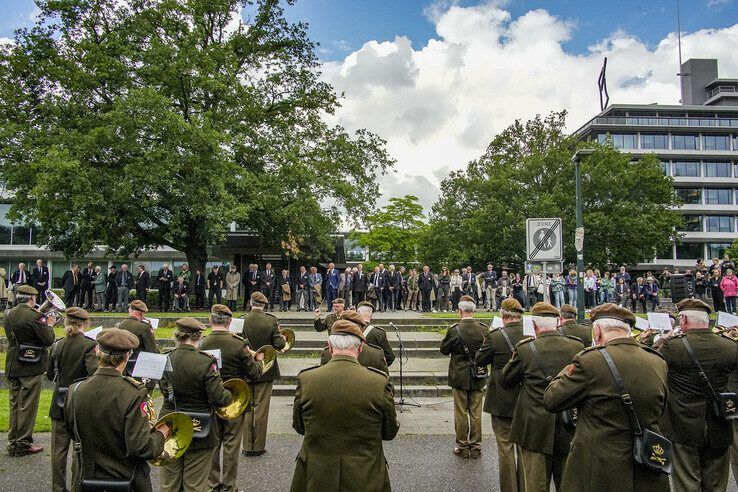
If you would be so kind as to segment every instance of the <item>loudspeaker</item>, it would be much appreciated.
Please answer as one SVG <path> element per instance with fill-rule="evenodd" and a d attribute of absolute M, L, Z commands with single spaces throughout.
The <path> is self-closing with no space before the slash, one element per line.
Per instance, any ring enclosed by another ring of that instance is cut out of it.
<path fill-rule="evenodd" d="M 685 274 L 674 274 L 669 277 L 669 285 L 671 293 L 671 298 L 673 303 L 677 303 L 684 299 L 693 297 L 694 293 L 694 289 L 692 281 L 692 276 L 687 277 Z"/>

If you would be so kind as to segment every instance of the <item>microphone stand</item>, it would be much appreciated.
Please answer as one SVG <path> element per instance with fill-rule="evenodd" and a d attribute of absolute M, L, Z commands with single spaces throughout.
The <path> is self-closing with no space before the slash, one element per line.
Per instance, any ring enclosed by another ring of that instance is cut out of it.
<path fill-rule="evenodd" d="M 401 414 L 403 411 L 403 406 L 421 407 L 421 405 L 414 403 L 409 403 L 405 402 L 403 393 L 404 389 L 403 373 L 403 369 L 404 347 L 400 333 L 397 327 L 391 322 L 388 323 L 395 331 L 397 335 L 399 343 L 399 350 L 400 354 L 399 358 L 400 362 L 400 383 L 399 400 L 395 401 L 395 405 L 399 407 Z"/>

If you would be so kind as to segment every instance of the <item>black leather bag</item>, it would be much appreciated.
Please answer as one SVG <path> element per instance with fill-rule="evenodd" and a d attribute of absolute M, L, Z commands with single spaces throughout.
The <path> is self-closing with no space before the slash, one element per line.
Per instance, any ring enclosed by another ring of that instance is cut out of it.
<path fill-rule="evenodd" d="M 59 410 L 64 411 L 66 396 L 68 392 L 68 387 L 60 387 L 56 389 L 54 403 Z"/>
<path fill-rule="evenodd" d="M 122 481 L 124 480 L 114 480 L 92 479 L 83 479 L 79 485 L 79 490 L 83 492 L 129 492 L 133 491 L 132 480 Z"/>
<path fill-rule="evenodd" d="M 19 343 L 15 352 L 16 360 L 21 363 L 30 364 L 35 364 L 40 362 L 43 354 L 43 347 L 34 345 L 28 344 Z"/>
<path fill-rule="evenodd" d="M 564 425 L 570 428 L 575 428 L 577 421 L 577 408 L 572 408 L 560 412 L 559 415 Z M 530 346 L 531 350 L 540 368 L 544 374 L 547 381 L 550 383 L 553 379 L 535 345 L 535 341 L 531 341 Z"/>
<path fill-rule="evenodd" d="M 736 408 L 737 397 L 736 393 L 728 392 L 717 393 L 712 386 L 697 357 L 691 345 L 685 336 L 681 338 L 685 347 L 700 378 L 706 385 L 709 390 L 708 398 L 710 399 L 710 404 L 711 412 L 715 418 L 729 422 L 738 419 L 738 415 Z"/>
<path fill-rule="evenodd" d="M 178 410 L 192 418 L 194 430 L 193 440 L 200 439 L 204 439 L 209 437 L 213 431 L 212 413 L 197 412 Z"/>
<path fill-rule="evenodd" d="M 488 376 L 488 370 L 487 366 L 478 366 L 474 358 L 471 354 L 468 348 L 465 344 L 462 337 L 458 324 L 456 327 L 456 331 L 465 353 L 469 359 L 469 363 L 470 375 L 472 379 L 481 380 L 485 380 Z"/>

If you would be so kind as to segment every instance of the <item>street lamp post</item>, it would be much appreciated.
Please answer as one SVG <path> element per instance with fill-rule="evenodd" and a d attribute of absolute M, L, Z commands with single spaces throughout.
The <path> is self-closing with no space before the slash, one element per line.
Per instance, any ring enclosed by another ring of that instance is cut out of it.
<path fill-rule="evenodd" d="M 577 288 L 577 319 L 578 323 L 584 322 L 585 312 L 584 287 L 583 283 L 584 279 L 584 264 L 583 251 L 584 231 L 582 213 L 582 201 L 581 182 L 580 163 L 581 157 L 589 155 L 595 150 L 592 149 L 580 149 L 575 152 L 572 158 L 575 168 L 575 186 L 576 208 L 576 223 L 575 244 L 577 255 L 577 261 L 576 265 L 578 281 Z"/>

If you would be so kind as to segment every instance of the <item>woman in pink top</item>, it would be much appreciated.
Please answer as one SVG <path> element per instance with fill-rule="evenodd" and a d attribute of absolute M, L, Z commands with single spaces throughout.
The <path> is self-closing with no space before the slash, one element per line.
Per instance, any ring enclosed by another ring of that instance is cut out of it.
<path fill-rule="evenodd" d="M 738 278 L 733 275 L 732 269 L 727 269 L 726 274 L 720 282 L 720 288 L 724 295 L 726 311 L 734 315 L 736 311 L 736 297 L 738 294 Z"/>

